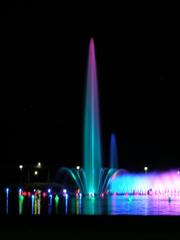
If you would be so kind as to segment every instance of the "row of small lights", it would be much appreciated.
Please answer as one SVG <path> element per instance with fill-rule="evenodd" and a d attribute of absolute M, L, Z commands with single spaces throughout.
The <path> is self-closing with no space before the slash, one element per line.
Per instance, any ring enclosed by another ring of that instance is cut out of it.
<path fill-rule="evenodd" d="M 18 190 L 19 196 L 27 197 L 26 196 L 30 197 L 33 196 L 31 197 L 38 196 L 40 194 L 41 196 L 41 191 L 39 190 L 34 189 L 33 192 L 35 193 L 31 193 L 29 190 L 28 192 L 24 191 L 21 188 Z M 47 191 L 42 193 L 42 195 L 44 198 L 48 196 L 52 198 L 53 197 L 52 190 L 49 188 Z M 63 189 L 62 192 L 62 196 L 66 198 L 70 197 L 69 196 L 68 191 L 67 193 L 67 189 Z M 82 194 L 79 189 L 76 192 L 76 198 L 82 198 Z M 95 194 L 93 193 L 89 193 L 88 196 L 92 198 L 96 197 L 95 196 Z M 104 193 L 102 193 L 101 192 L 100 197 L 104 198 L 102 197 L 106 196 L 104 195 L 109 193 L 108 192 Z M 10 189 L 6 188 L 6 193 L 8 197 Z M 118 193 L 114 192 L 114 193 L 109 194 L 115 196 L 119 195 Z M 139 193 L 135 193 L 132 195 L 143 195 L 145 194 Z M 127 193 L 122 194 L 126 196 L 131 196 L 131 193 L 130 195 Z M 55 192 L 54 194 L 57 199 L 58 195 L 57 192 L 56 194 Z"/>
<path fill-rule="evenodd" d="M 35 195 L 36 196 L 40 193 L 41 195 L 41 191 L 34 189 L 33 192 L 35 193 L 31 193 L 29 190 L 28 192 L 24 191 L 20 188 L 18 191 L 19 195 L 21 195 L 25 197 L 26 196 L 30 197 L 31 196 Z M 53 196 L 52 191 L 50 188 L 48 189 L 47 190 L 47 191 L 42 193 L 42 196 L 45 197 L 49 196 L 51 197 Z M 67 191 L 67 189 L 63 189 L 62 192 L 62 196 L 66 197 L 66 199 L 69 195 Z M 76 193 L 76 198 L 77 196 L 82 197 L 82 194 L 79 189 L 78 189 Z M 7 195 L 8 195 L 10 190 L 9 188 L 5 188 L 7 189 L 5 190 Z M 57 196 L 57 194 L 55 193 L 53 194 Z"/>
<path fill-rule="evenodd" d="M 31 197 L 29 196 L 33 195 L 29 190 L 28 192 L 24 191 L 20 188 L 18 191 L 19 195 L 20 195 Z M 42 195 L 44 197 L 49 196 L 47 195 L 52 196 L 52 190 L 50 188 L 46 191 L 48 192 L 43 192 Z M 67 189 L 63 189 L 62 192 L 62 196 L 66 197 L 70 196 L 69 195 L 67 191 Z M 79 188 L 76 192 L 76 197 L 82 197 L 82 192 L 81 194 L 80 190 Z M 33 191 L 35 196 L 38 195 L 38 191 L 40 191 L 35 189 Z M 96 194 L 92 193 L 87 194 L 91 197 L 95 197 L 95 195 Z M 10 192 L 9 188 L 6 188 L 6 194 L 9 194 L 9 190 Z M 104 193 L 101 193 L 100 196 L 103 197 L 104 197 Z M 57 195 L 55 192 L 54 195 Z"/>
<path fill-rule="evenodd" d="M 36 167 L 40 169 L 41 167 L 42 169 L 42 165 L 41 162 L 38 162 Z M 146 165 L 144 168 L 145 173 L 147 173 L 148 169 L 148 168 Z M 22 170 L 24 166 L 23 165 L 19 165 L 19 168 L 22 172 Z M 34 175 L 38 175 L 38 171 L 36 169 L 34 172 Z M 76 166 L 76 170 L 78 170 L 79 171 L 81 167 L 80 166 Z M 177 171 L 177 174 L 180 175 L 180 171 Z"/>
<path fill-rule="evenodd" d="M 40 169 L 41 167 L 42 169 L 42 163 L 40 162 L 38 162 L 36 167 Z M 147 173 L 148 169 L 148 168 L 146 165 L 144 168 L 145 173 Z M 23 165 L 19 165 L 19 168 L 22 172 L 22 170 L 24 166 Z M 34 175 L 38 176 L 36 175 L 38 175 L 38 171 L 36 169 L 34 172 Z M 76 166 L 76 170 L 78 170 L 79 171 L 81 167 L 80 166 Z M 177 174 L 180 175 L 180 171 L 177 171 Z"/>
<path fill-rule="evenodd" d="M 41 162 L 38 162 L 36 168 L 40 168 L 38 169 L 42 168 L 42 166 Z M 22 171 L 24 167 L 21 163 L 19 166 L 20 171 L 22 172 Z M 35 177 L 36 176 L 38 175 L 38 171 L 36 169 L 34 172 Z"/>
<path fill-rule="evenodd" d="M 38 169 L 42 168 L 42 166 L 41 162 L 38 162 L 36 166 L 36 168 L 40 168 Z M 20 171 L 22 171 L 24 167 L 21 163 L 19 166 Z M 35 177 L 36 176 L 38 175 L 38 171 L 36 169 L 34 172 Z M 79 171 L 80 170 L 80 166 L 76 166 L 76 169 Z"/>

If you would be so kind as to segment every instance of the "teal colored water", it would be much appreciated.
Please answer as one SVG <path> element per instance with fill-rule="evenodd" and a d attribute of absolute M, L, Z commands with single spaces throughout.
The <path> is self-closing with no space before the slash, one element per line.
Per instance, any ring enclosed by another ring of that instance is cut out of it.
<path fill-rule="evenodd" d="M 102 167 L 101 146 L 100 123 L 99 113 L 98 92 L 97 76 L 96 67 L 95 48 L 93 39 L 91 39 L 89 47 L 88 69 L 87 72 L 87 83 L 86 94 L 85 105 L 84 128 L 84 147 L 83 166 L 86 178 L 86 193 L 99 193 L 99 183 L 100 171 Z"/>

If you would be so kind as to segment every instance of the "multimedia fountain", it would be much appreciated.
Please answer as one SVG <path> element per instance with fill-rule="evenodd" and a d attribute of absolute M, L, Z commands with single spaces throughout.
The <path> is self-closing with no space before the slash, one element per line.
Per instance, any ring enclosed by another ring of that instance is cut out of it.
<path fill-rule="evenodd" d="M 96 66 L 95 48 L 93 39 L 90 39 L 89 52 L 87 75 L 87 83 L 85 105 L 84 128 L 83 168 L 78 169 L 62 168 L 58 170 L 57 178 L 63 174 L 68 175 L 74 180 L 80 192 L 85 195 L 94 196 L 108 194 L 135 194 L 156 196 L 161 195 L 168 197 L 169 200 L 171 196 L 180 196 L 180 172 L 176 170 L 163 173 L 155 173 L 157 172 L 142 174 L 129 173 L 122 169 L 118 169 L 117 150 L 115 134 L 111 134 L 110 145 L 110 169 L 103 168 L 101 144 L 100 118 L 99 114 L 98 89 Z"/>
<path fill-rule="evenodd" d="M 39 215 L 43 212 L 49 214 L 59 214 L 102 215 L 100 214 L 119 215 L 180 215 L 180 171 L 176 169 L 165 172 L 157 172 L 131 173 L 123 169 L 118 169 L 118 159 L 116 137 L 113 132 L 110 137 L 110 152 L 109 156 L 110 168 L 103 168 L 103 164 L 101 144 L 100 118 L 99 113 L 97 76 L 96 69 L 96 65 L 95 48 L 93 39 L 91 39 L 89 49 L 86 96 L 85 103 L 83 146 L 83 167 L 73 168 L 62 167 L 58 170 L 55 179 L 55 184 L 45 183 L 45 187 L 33 185 L 33 189 L 28 185 L 28 189 L 18 188 L 18 200 L 19 204 L 18 211 L 19 214 L 29 211 L 29 214 L 35 215 Z M 14 200 L 12 188 L 6 188 L 5 192 L 6 196 L 5 207 L 5 213 L 8 214 L 13 211 L 12 207 Z M 17 213 L 16 206 L 13 210 Z M 3 209 L 1 206 L 0 213 Z M 14 195 L 17 197 L 17 193 Z"/>

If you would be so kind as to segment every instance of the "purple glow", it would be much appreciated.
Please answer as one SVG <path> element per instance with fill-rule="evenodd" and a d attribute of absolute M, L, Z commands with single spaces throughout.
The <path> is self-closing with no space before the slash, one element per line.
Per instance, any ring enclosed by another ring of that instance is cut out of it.
<path fill-rule="evenodd" d="M 63 189 L 63 194 L 66 194 L 67 192 L 67 190 L 65 189 Z"/>
<path fill-rule="evenodd" d="M 134 174 L 130 173 L 118 174 L 113 178 L 112 179 L 110 183 L 110 192 L 112 193 L 125 194 L 129 193 L 130 194 L 135 194 L 146 195 L 146 194 L 155 196 L 157 195 L 172 196 L 180 196 L 180 177 L 178 174 L 177 176 L 177 171 L 171 171 L 167 172 L 159 173 L 154 172 L 146 174 Z"/>

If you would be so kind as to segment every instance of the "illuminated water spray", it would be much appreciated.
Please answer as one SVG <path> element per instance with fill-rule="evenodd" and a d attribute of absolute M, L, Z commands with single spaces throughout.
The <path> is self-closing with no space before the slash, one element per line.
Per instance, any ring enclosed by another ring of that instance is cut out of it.
<path fill-rule="evenodd" d="M 96 194 L 100 194 L 106 191 L 112 177 L 116 170 L 117 162 L 117 152 L 115 140 L 115 137 L 112 137 L 112 158 L 112 164 L 113 168 L 102 168 L 101 144 L 100 123 L 99 111 L 98 94 L 97 74 L 96 69 L 96 65 L 95 48 L 93 39 L 91 39 L 89 46 L 88 64 L 87 73 L 87 80 L 85 101 L 84 124 L 83 147 L 83 168 L 70 168 L 64 167 L 59 169 L 57 173 L 55 181 L 60 181 L 60 178 L 70 176 L 75 182 L 77 187 L 83 194 L 87 194 L 93 198 Z"/>
<path fill-rule="evenodd" d="M 146 195 L 167 197 L 174 196 L 172 197 L 178 196 L 179 198 L 180 194 L 180 178 L 176 170 L 170 170 L 172 171 L 164 172 L 152 172 L 147 174 L 141 173 L 116 172 L 116 175 L 114 175 L 114 179 L 110 183 L 109 188 L 111 193 L 128 194 L 141 194 Z"/>
<path fill-rule="evenodd" d="M 117 169 L 118 167 L 118 160 L 117 147 L 115 134 L 113 134 L 115 133 L 111 134 L 110 145 L 110 168 L 112 168 Z"/>
<path fill-rule="evenodd" d="M 98 193 L 99 181 L 99 177 L 100 171 L 102 167 L 101 146 L 100 127 L 99 112 L 98 95 L 98 91 L 97 76 L 96 69 L 95 48 L 93 39 L 91 39 L 89 47 L 89 56 L 88 63 L 87 82 L 86 94 L 85 105 L 84 128 L 84 159 L 83 157 L 84 165 L 84 170 L 86 178 L 86 189 L 88 193 Z"/>

